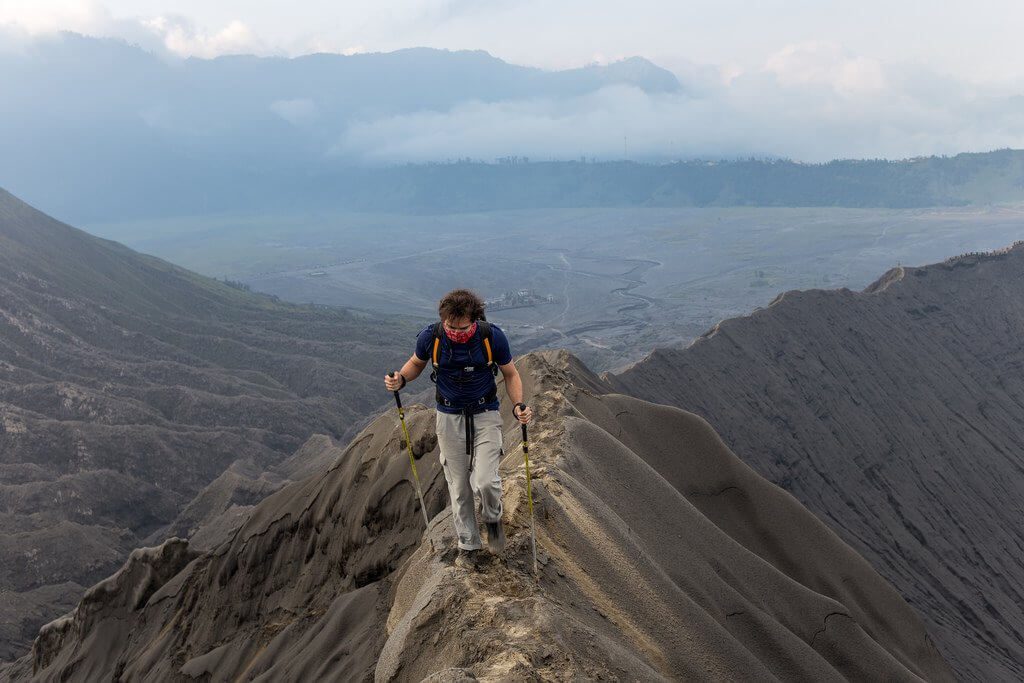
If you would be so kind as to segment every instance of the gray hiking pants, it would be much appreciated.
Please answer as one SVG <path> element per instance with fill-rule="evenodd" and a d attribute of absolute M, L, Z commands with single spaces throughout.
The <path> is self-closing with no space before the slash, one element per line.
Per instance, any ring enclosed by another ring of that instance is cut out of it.
<path fill-rule="evenodd" d="M 502 445 L 502 420 L 499 410 L 487 410 L 473 415 L 475 431 L 473 443 L 472 472 L 469 471 L 470 457 L 466 452 L 465 415 L 436 412 L 436 427 L 441 463 L 446 477 L 453 513 L 453 520 L 459 548 L 468 550 L 480 549 L 482 545 L 474 503 L 474 493 L 480 496 L 482 521 L 486 523 L 500 520 L 502 515 L 502 487 L 498 469 Z"/>

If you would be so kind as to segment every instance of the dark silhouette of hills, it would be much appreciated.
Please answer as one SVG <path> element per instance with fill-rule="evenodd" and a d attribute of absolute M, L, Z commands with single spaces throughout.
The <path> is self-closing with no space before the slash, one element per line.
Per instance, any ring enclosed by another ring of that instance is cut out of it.
<path fill-rule="evenodd" d="M 518 428 L 504 406 L 506 460 L 502 463 L 509 536 L 505 557 L 478 573 L 453 567 L 450 515 L 436 448 L 433 410 L 417 404 L 408 409 L 412 440 L 425 455 L 419 465 L 432 522 L 424 533 L 394 414 L 382 413 L 344 449 L 316 438 L 305 449 L 320 452 L 330 467 L 279 490 L 253 508 L 242 526 L 216 548 L 201 553 L 179 538 L 134 553 L 117 573 L 90 589 L 72 612 L 42 628 L 30 654 L 0 672 L 14 680 L 121 679 L 460 681 L 485 680 L 952 680 L 952 674 L 931 643 L 918 616 L 868 563 L 788 494 L 763 479 L 728 450 L 708 423 L 691 413 L 608 392 L 611 388 L 565 351 L 548 351 L 518 359 L 526 390 L 538 414 L 531 435 L 540 573 L 533 579 Z"/>
<path fill-rule="evenodd" d="M 406 320 L 379 320 L 366 313 L 286 304 L 229 286 L 60 223 L 0 190 L 0 595 L 0 659 L 24 652 L 39 626 L 72 606 L 84 588 L 118 568 L 133 548 L 171 533 L 187 534 L 234 506 L 237 513 L 287 482 L 302 466 L 285 462 L 313 433 L 345 441 L 389 398 L 380 388 L 379 371 L 410 346 L 420 323 Z"/>
<path fill-rule="evenodd" d="M 575 161 L 496 163 L 468 162 L 395 166 L 340 174 L 332 186 L 342 188 L 333 200 L 346 207 L 369 211 L 395 210 L 439 212 L 481 211 L 496 209 L 641 206 L 664 207 L 766 206 L 773 207 L 814 206 L 907 208 L 933 206 L 953 206 L 1024 200 L 1024 150 L 1000 150 L 991 152 L 905 160 L 838 160 L 821 164 L 807 164 L 785 160 L 685 161 L 661 164 L 625 162 L 586 163 Z"/>
<path fill-rule="evenodd" d="M 733 450 L 763 476 L 790 492 L 873 564 L 923 616 L 942 653 L 965 680 L 1012 681 L 1024 679 L 1024 507 L 1024 344 L 1024 243 L 998 252 L 962 255 L 931 266 L 894 268 L 863 291 L 790 291 L 746 317 L 722 321 L 685 349 L 660 349 L 622 373 L 604 376 L 617 391 L 693 411 L 712 423 Z"/>

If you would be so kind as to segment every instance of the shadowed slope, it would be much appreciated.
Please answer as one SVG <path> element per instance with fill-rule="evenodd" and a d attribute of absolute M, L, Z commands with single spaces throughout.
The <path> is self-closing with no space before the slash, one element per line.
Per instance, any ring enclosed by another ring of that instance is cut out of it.
<path fill-rule="evenodd" d="M 0 659 L 24 652 L 39 625 L 70 608 L 85 586 L 111 573 L 147 536 L 155 540 L 195 494 L 240 460 L 256 472 L 282 461 L 317 431 L 346 441 L 388 397 L 379 388 L 379 372 L 415 336 L 416 326 L 405 321 L 381 322 L 361 313 L 294 306 L 239 290 L 60 223 L 0 190 L 0 592 Z"/>
<path fill-rule="evenodd" d="M 396 420 L 388 414 L 375 420 L 344 450 L 320 443 L 334 463 L 328 471 L 289 485 L 262 501 L 229 540 L 207 554 L 177 560 L 176 570 L 137 600 L 125 601 L 123 595 L 140 593 L 131 559 L 119 576 L 107 580 L 116 591 L 91 589 L 74 613 L 43 628 L 30 657 L 19 661 L 11 676 L 28 675 L 35 666 L 40 680 L 55 680 L 68 675 L 93 680 L 121 676 L 131 679 L 175 680 L 207 675 L 217 680 L 263 676 L 268 680 L 323 680 L 360 679 L 369 675 L 380 647 L 391 575 L 419 542 L 422 526 L 412 487 L 405 478 L 408 462 L 401 457 Z M 419 467 L 431 513 L 441 511 L 444 479 L 435 458 Z M 408 415 L 413 434 L 425 436 L 434 414 L 418 405 Z M 169 555 L 165 548 L 185 544 L 173 539 L 147 555 Z M 426 436 L 416 447 L 428 451 L 433 445 Z"/>

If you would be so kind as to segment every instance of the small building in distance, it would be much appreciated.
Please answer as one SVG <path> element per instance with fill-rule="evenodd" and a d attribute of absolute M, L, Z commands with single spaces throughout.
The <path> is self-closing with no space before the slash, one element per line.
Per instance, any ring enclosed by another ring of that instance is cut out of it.
<path fill-rule="evenodd" d="M 555 303 L 554 297 L 550 295 L 542 295 L 537 293 L 531 289 L 519 289 L 504 292 L 500 297 L 486 300 L 485 303 L 486 309 L 490 311 L 517 308 L 529 307 L 546 304 Z"/>

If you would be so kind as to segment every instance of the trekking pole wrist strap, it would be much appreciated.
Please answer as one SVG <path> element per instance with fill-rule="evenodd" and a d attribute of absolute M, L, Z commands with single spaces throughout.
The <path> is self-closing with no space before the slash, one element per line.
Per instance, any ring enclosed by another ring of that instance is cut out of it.
<path fill-rule="evenodd" d="M 519 414 L 528 406 L 524 403 L 520 402 L 513 405 L 513 415 L 518 418 Z M 517 407 L 519 409 L 519 413 L 516 412 Z"/>

